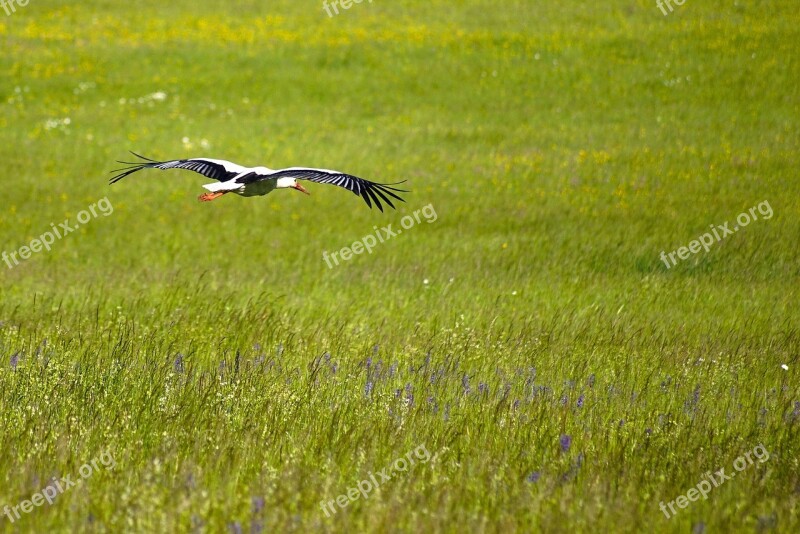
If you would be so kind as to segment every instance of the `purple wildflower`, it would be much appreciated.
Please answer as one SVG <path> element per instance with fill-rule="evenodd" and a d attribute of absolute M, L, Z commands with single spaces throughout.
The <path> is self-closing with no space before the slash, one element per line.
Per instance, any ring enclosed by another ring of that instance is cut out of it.
<path fill-rule="evenodd" d="M 535 471 L 531 473 L 526 477 L 526 481 L 530 483 L 536 483 L 540 479 L 541 475 L 539 471 Z"/>
<path fill-rule="evenodd" d="M 536 369 L 534 368 L 529 368 L 529 375 L 525 382 L 525 387 L 528 387 L 533 388 L 534 383 L 535 381 L 536 373 Z"/>
<path fill-rule="evenodd" d="M 570 435 L 562 434 L 559 441 L 560 443 L 561 451 L 564 453 L 568 452 L 571 446 L 572 440 L 572 439 Z"/>
<path fill-rule="evenodd" d="M 467 375 L 465 373 L 462 378 L 462 386 L 466 394 L 470 394 L 471 390 L 469 383 L 469 379 Z"/>
<path fill-rule="evenodd" d="M 671 383 L 671 376 L 667 375 L 667 377 L 662 381 L 660 385 L 662 389 L 662 390 L 666 391 L 666 390 L 669 386 Z"/>
<path fill-rule="evenodd" d="M 481 394 L 486 393 L 488 393 L 488 386 L 486 383 L 482 382 L 480 382 L 479 385 L 479 391 Z"/>
<path fill-rule="evenodd" d="M 16 370 L 18 363 L 19 357 L 18 359 L 19 352 L 17 352 L 11 356 L 10 361 L 10 365 L 12 369 Z"/>
<path fill-rule="evenodd" d="M 45 490 L 47 489 L 51 489 L 55 492 L 58 488 L 56 484 L 58 480 L 58 478 L 54 476 L 50 479 L 48 484 L 45 486 Z"/>
<path fill-rule="evenodd" d="M 775 528 L 777 524 L 777 516 L 774 511 L 771 515 L 767 516 L 758 516 L 757 522 L 757 526 L 756 530 L 759 532 L 763 532 L 767 530 L 771 530 Z"/>
<path fill-rule="evenodd" d="M 444 370 L 442 369 L 437 369 L 439 370 L 434 370 L 431 374 L 430 378 L 430 382 L 431 384 L 435 384 L 443 375 L 444 377 Z"/>
<path fill-rule="evenodd" d="M 183 354 L 179 353 L 178 353 L 174 361 L 173 368 L 174 366 L 174 371 L 177 373 L 183 373 L 184 371 L 184 359 Z"/>
<path fill-rule="evenodd" d="M 259 513 L 264 508 L 265 504 L 265 498 L 258 496 L 260 497 L 252 497 L 251 502 L 252 513 L 255 514 Z"/>
<path fill-rule="evenodd" d="M 585 395 L 581 394 L 578 399 L 576 404 L 578 408 L 582 408 L 584 404 L 584 396 Z"/>
<path fill-rule="evenodd" d="M 765 426 L 766 424 L 766 419 L 768 411 L 765 407 L 761 407 L 759 411 L 759 416 L 757 424 L 760 426 Z"/>

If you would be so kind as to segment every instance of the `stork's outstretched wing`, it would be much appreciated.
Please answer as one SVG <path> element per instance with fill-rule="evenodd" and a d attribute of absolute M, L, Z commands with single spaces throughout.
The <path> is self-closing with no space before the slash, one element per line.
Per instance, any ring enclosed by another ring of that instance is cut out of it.
<path fill-rule="evenodd" d="M 245 174 L 237 178 L 235 182 L 244 184 L 287 177 L 321 183 L 332 184 L 346 189 L 363 198 L 371 209 L 373 201 L 378 209 L 383 211 L 381 199 L 392 208 L 396 208 L 389 197 L 405 202 L 402 198 L 394 193 L 404 193 L 409 191 L 391 187 L 403 182 L 391 184 L 383 184 L 369 181 L 358 177 L 332 170 L 297 167 L 272 171 L 267 174 L 256 172 Z"/>
<path fill-rule="evenodd" d="M 120 163 L 131 166 L 111 171 L 119 174 L 110 179 L 110 183 L 112 184 L 133 173 L 146 168 L 153 168 L 165 170 L 170 169 L 184 169 L 196 172 L 206 177 L 223 182 L 230 180 L 248 169 L 234 163 L 224 160 L 200 158 L 165 161 L 161 162 L 149 159 L 132 152 L 131 153 L 143 161 L 131 162 L 117 161 Z"/>

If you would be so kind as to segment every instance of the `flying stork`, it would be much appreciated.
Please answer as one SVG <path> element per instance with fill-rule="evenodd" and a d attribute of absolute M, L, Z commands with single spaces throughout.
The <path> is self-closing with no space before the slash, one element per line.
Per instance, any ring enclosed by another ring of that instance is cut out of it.
<path fill-rule="evenodd" d="M 266 195 L 275 189 L 293 188 L 308 195 L 308 191 L 296 180 L 308 180 L 313 182 L 333 184 L 346 189 L 363 198 L 371 209 L 373 201 L 380 211 L 384 211 L 381 201 L 395 208 L 389 197 L 405 202 L 397 193 L 409 192 L 391 186 L 399 184 L 385 184 L 373 182 L 333 170 L 296 167 L 275 170 L 264 167 L 245 167 L 225 160 L 200 158 L 160 161 L 153 160 L 132 152 L 131 153 L 142 161 L 135 162 L 117 161 L 130 166 L 112 171 L 118 174 L 109 180 L 112 185 L 127 176 L 143 169 L 152 168 L 164 170 L 171 169 L 187 169 L 219 182 L 202 185 L 209 192 L 199 196 L 198 200 L 205 202 L 211 201 L 228 193 L 234 193 L 245 197 Z"/>

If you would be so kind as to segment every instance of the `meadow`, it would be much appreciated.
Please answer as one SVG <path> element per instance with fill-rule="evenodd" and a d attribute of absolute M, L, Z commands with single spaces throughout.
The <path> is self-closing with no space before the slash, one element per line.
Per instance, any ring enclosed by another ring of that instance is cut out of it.
<path fill-rule="evenodd" d="M 330 16 L 319 0 L 136 2 L 31 0 L 8 15 L 0 8 L 0 254 L 0 453 L 0 531 L 13 532 L 796 532 L 800 529 L 800 247 L 800 13 L 792 0 L 688 1 L 664 15 L 653 0 L 617 2 L 447 0 L 364 1 Z M 406 181 L 405 203 L 381 213 L 342 188 L 308 183 L 309 197 L 287 189 L 261 197 L 196 202 L 205 178 L 187 171 L 142 171 L 109 187 L 108 178 L 129 149 L 155 159 L 210 157 L 275 168 L 302 166 L 336 169 L 379 182 Z M 333 267 L 323 258 L 390 224 L 404 232 Z M 701 236 L 727 224 L 738 229 L 697 252 L 680 252 Z M 65 223 L 72 230 L 37 252 L 33 241 Z M 400 221 L 427 206 L 436 213 L 406 228 Z"/>

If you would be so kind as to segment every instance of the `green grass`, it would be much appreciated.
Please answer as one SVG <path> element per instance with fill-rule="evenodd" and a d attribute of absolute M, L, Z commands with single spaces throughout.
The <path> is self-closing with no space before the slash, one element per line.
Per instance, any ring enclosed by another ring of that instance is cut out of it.
<path fill-rule="evenodd" d="M 800 489 L 800 330 L 799 71 L 800 17 L 792 1 L 687 2 L 665 18 L 652 1 L 608 3 L 454 0 L 361 3 L 329 19 L 318 1 L 214 2 L 71 3 L 33 0 L 0 21 L 0 153 L 4 183 L 0 213 L 0 252 L 13 252 L 106 196 L 114 213 L 98 217 L 13 269 L 0 262 L 0 505 L 16 506 L 59 476 L 79 477 L 80 467 L 108 451 L 116 462 L 18 520 L 0 519 L 7 532 L 244 532 L 611 531 L 797 532 Z M 108 187 L 108 173 L 129 149 L 160 159 L 207 156 L 253 165 L 330 167 L 382 182 L 408 181 L 407 204 L 380 214 L 343 189 L 311 184 L 312 197 L 281 190 L 263 198 L 196 202 L 203 178 L 184 171 L 145 171 Z M 438 216 L 331 270 L 322 257 L 429 204 Z M 659 258 L 766 200 L 775 216 L 756 222 L 669 269 Z M 658 507 L 697 486 L 707 471 L 726 468 L 761 444 L 770 454 L 668 520 Z M 421 446 L 432 455 L 328 518 L 319 507 Z"/>

